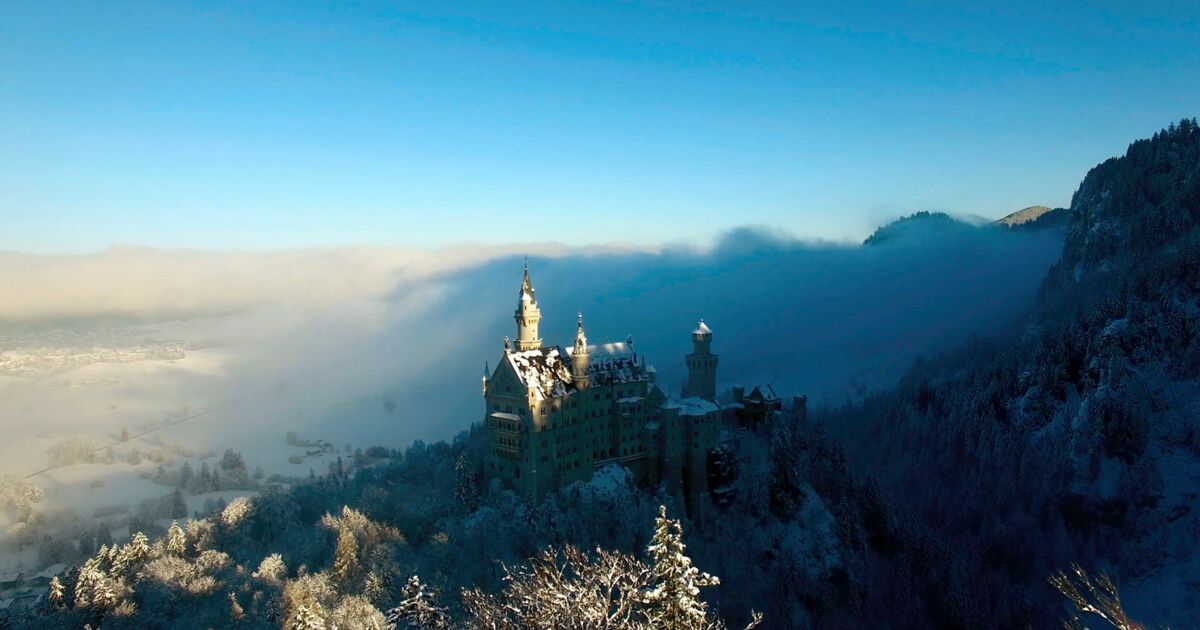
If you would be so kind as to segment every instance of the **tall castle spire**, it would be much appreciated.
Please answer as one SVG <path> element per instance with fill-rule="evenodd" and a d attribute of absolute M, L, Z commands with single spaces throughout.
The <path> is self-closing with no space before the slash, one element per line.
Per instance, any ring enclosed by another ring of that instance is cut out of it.
<path fill-rule="evenodd" d="M 514 314 L 518 332 L 515 344 L 517 352 L 540 349 L 543 341 L 538 337 L 538 329 L 541 316 L 537 303 L 534 289 L 529 275 L 528 266 L 526 262 L 522 283 L 519 291 L 518 304 Z"/>
<path fill-rule="evenodd" d="M 589 369 L 589 355 L 587 339 L 584 330 L 582 314 L 578 315 L 578 322 L 576 338 L 571 354 L 572 376 L 576 388 L 582 390 L 588 388 L 590 384 Z"/>

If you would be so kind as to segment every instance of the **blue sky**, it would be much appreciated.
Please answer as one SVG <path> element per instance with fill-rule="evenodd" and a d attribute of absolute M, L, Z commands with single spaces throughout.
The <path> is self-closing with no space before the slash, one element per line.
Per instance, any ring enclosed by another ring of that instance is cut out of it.
<path fill-rule="evenodd" d="M 1194 2 L 1004 2 L 988 9 L 981 3 L 808 3 L 359 3 L 349 6 L 304 2 L 172 3 L 36 1 L 0 4 L 0 250 L 81 253 L 120 243 L 170 247 L 261 249 L 348 244 L 410 245 L 557 240 L 566 243 L 702 241 L 734 225 L 756 224 L 815 238 L 859 238 L 890 217 L 923 209 L 996 217 L 1030 204 L 1064 205 L 1088 167 L 1200 107 L 1200 5 Z"/>

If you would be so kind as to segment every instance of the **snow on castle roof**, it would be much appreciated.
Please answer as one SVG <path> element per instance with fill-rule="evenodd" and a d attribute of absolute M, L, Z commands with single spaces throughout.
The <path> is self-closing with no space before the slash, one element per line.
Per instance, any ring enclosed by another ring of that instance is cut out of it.
<path fill-rule="evenodd" d="M 631 382 L 645 379 L 639 357 L 629 342 L 611 342 L 588 346 L 589 372 L 589 381 L 592 386 Z M 573 354 L 573 348 L 567 350 L 568 355 Z"/>
<path fill-rule="evenodd" d="M 539 349 L 520 352 L 512 352 L 504 355 L 524 385 L 538 395 L 538 399 L 554 398 L 566 395 L 569 386 L 572 382 L 569 366 L 563 360 L 564 353 L 557 345 Z"/>
<path fill-rule="evenodd" d="M 678 399 L 672 399 L 662 406 L 665 409 L 679 409 L 679 416 L 703 416 L 711 413 L 720 411 L 720 407 L 715 402 L 696 397 L 689 397 Z"/>

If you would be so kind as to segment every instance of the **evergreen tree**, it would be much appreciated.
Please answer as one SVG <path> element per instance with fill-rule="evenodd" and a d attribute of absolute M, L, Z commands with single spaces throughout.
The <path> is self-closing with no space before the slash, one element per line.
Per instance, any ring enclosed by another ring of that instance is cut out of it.
<path fill-rule="evenodd" d="M 93 581 L 93 588 L 91 602 L 93 607 L 104 610 L 110 610 L 119 606 L 121 602 L 113 581 L 107 576 L 100 574 L 97 580 Z"/>
<path fill-rule="evenodd" d="M 437 606 L 432 592 L 414 574 L 401 591 L 401 602 L 386 613 L 387 630 L 442 630 L 450 627 L 450 618 L 446 609 Z"/>
<path fill-rule="evenodd" d="M 326 625 L 322 617 L 315 612 L 306 604 L 302 604 L 297 610 L 287 626 L 288 630 L 326 630 Z"/>
<path fill-rule="evenodd" d="M 194 472 L 188 461 L 184 461 L 180 469 L 180 488 L 190 488 L 194 477 Z"/>
<path fill-rule="evenodd" d="M 131 537 L 130 543 L 123 548 L 124 562 L 126 566 L 131 566 L 143 562 L 149 557 L 150 551 L 148 538 L 141 531 L 137 531 Z"/>
<path fill-rule="evenodd" d="M 100 521 L 97 526 L 95 538 L 95 547 L 97 548 L 111 546 L 114 542 L 109 528 L 106 522 Z"/>
<path fill-rule="evenodd" d="M 173 520 L 168 529 L 166 545 L 166 549 L 169 554 L 181 557 L 185 555 L 186 551 L 186 537 L 182 528 Z"/>
<path fill-rule="evenodd" d="M 93 594 L 97 589 L 97 583 L 105 578 L 98 568 L 98 560 L 94 558 L 88 558 L 80 569 L 75 585 L 74 602 L 76 607 L 87 607 L 92 605 Z"/>
<path fill-rule="evenodd" d="M 369 601 L 374 604 L 378 604 L 387 591 L 388 584 L 386 579 L 373 571 L 369 571 L 364 579 L 363 595 Z"/>
<path fill-rule="evenodd" d="M 169 510 L 171 518 L 176 519 L 187 517 L 188 510 L 185 498 L 181 489 L 177 488 L 171 494 Z"/>
<path fill-rule="evenodd" d="M 457 460 L 455 468 L 456 478 L 454 492 L 457 499 L 469 512 L 473 512 L 479 505 L 480 497 L 479 478 L 476 470 L 469 457 L 465 453 Z"/>
<path fill-rule="evenodd" d="M 698 597 L 700 587 L 719 585 L 717 577 L 699 571 L 684 552 L 685 546 L 682 541 L 682 528 L 679 521 L 666 518 L 666 506 L 660 506 L 653 538 L 647 549 L 652 561 L 651 570 L 652 586 L 642 592 L 640 598 L 646 607 L 646 614 L 654 627 L 678 629 L 702 629 L 712 627 L 714 623 L 708 618 L 707 607 Z"/>
<path fill-rule="evenodd" d="M 203 462 L 200 470 L 197 476 L 196 489 L 197 493 L 203 493 L 213 491 L 217 489 L 212 472 L 209 467 L 207 462 Z"/>
<path fill-rule="evenodd" d="M 51 578 L 48 588 L 48 600 L 55 608 L 59 608 L 63 607 L 65 598 L 64 589 L 63 585 L 57 575 Z"/>
<path fill-rule="evenodd" d="M 354 576 L 358 568 L 358 546 L 353 533 L 344 520 L 339 528 L 338 539 L 332 571 L 333 577 L 342 584 L 348 583 Z"/>

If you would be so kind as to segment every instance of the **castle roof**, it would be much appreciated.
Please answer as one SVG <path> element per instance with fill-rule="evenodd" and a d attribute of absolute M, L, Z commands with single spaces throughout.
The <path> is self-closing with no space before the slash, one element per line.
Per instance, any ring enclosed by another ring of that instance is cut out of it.
<path fill-rule="evenodd" d="M 510 364 L 523 385 L 534 392 L 538 399 L 542 400 L 564 396 L 569 392 L 574 381 L 569 361 L 574 348 L 563 349 L 557 345 L 519 352 L 510 352 L 504 355 L 504 360 Z M 592 387 L 643 380 L 649 378 L 643 369 L 641 359 L 627 342 L 613 342 L 588 346 L 589 362 L 589 380 Z"/>
<path fill-rule="evenodd" d="M 713 412 L 719 412 L 720 408 L 715 402 L 696 397 L 688 397 L 679 399 L 672 399 L 662 406 L 665 409 L 679 409 L 679 416 L 703 416 Z"/>
<path fill-rule="evenodd" d="M 565 353 L 556 345 L 527 351 L 506 353 L 505 358 L 525 386 L 537 394 L 539 399 L 565 396 L 572 381 L 569 365 L 564 361 Z"/>
<path fill-rule="evenodd" d="M 703 320 L 700 320 L 696 328 L 692 334 L 703 335 L 711 335 L 712 333 L 711 329 L 705 324 Z"/>
<path fill-rule="evenodd" d="M 770 384 L 761 387 L 757 385 L 750 393 L 745 396 L 745 399 L 757 402 L 776 402 L 780 400 Z"/>
<path fill-rule="evenodd" d="M 645 379 L 640 359 L 629 342 L 611 342 L 588 346 L 589 364 L 589 381 L 592 386 L 630 382 Z M 573 353 L 573 348 L 568 350 L 568 354 Z"/>

